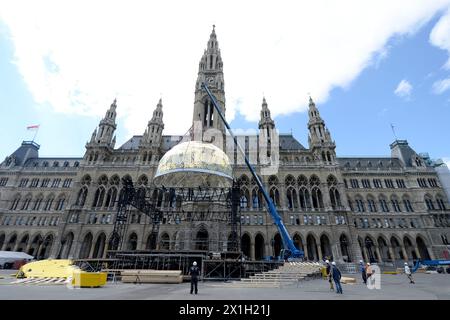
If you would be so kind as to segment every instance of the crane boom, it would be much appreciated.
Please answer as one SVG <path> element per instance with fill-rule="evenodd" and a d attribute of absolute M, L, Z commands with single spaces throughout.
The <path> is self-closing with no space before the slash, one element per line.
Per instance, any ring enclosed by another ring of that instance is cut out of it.
<path fill-rule="evenodd" d="M 215 98 L 205 83 L 203 81 L 202 86 L 206 91 L 210 98 L 219 116 L 224 123 L 234 141 L 234 143 L 237 147 L 244 158 L 245 162 L 256 182 L 258 186 L 262 193 L 267 205 L 270 214 L 281 235 L 284 247 L 284 258 L 302 258 L 304 255 L 303 251 L 295 247 L 294 243 L 288 232 L 286 227 L 276 209 L 276 208 L 255 171 L 244 151 L 238 142 L 236 137 L 233 133 L 230 127 L 221 111 Z"/>

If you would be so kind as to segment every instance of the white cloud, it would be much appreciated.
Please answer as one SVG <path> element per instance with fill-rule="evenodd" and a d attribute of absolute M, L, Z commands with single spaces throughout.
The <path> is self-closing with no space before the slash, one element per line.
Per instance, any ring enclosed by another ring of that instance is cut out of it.
<path fill-rule="evenodd" d="M 450 157 L 445 157 L 443 158 L 442 159 L 445 164 L 446 164 L 449 169 L 450 169 Z"/>
<path fill-rule="evenodd" d="M 446 69 L 450 69 L 450 8 L 440 19 L 433 28 L 430 34 L 430 41 L 433 45 L 438 47 L 449 52 L 449 58 L 444 66 Z"/>
<path fill-rule="evenodd" d="M 450 89 L 450 78 L 446 78 L 435 82 L 433 84 L 433 92 L 436 94 L 441 94 Z"/>
<path fill-rule="evenodd" d="M 410 97 L 413 88 L 412 85 L 406 80 L 404 79 L 400 81 L 397 87 L 394 92 L 397 96 L 406 98 Z"/>
<path fill-rule="evenodd" d="M 414 33 L 438 12 L 450 6 L 450 0 L 423 1 L 419 0 L 388 0 L 368 2 L 358 0 L 301 2 L 297 1 L 230 1 L 226 2 L 207 0 L 195 1 L 56 1 L 43 0 L 26 2 L 20 1 L 0 2 L 0 18 L 9 27 L 15 48 L 15 62 L 36 102 L 49 105 L 59 112 L 102 116 L 115 96 L 118 100 L 118 114 L 125 118 L 125 125 L 130 134 L 141 134 L 161 94 L 163 99 L 166 134 L 186 132 L 191 124 L 195 82 L 199 60 L 205 48 L 212 24 L 216 24 L 216 30 L 224 62 L 225 86 L 227 97 L 227 117 L 231 120 L 238 109 L 248 120 L 258 120 L 263 91 L 274 116 L 305 110 L 307 106 L 307 93 L 311 93 L 318 104 L 325 102 L 333 87 L 346 87 L 368 66 L 373 65 L 387 54 L 386 45 L 390 38 Z"/>

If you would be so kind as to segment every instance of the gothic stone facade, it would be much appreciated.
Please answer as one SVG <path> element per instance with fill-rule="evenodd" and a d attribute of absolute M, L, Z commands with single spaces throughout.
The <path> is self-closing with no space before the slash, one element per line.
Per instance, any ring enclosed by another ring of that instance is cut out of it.
<path fill-rule="evenodd" d="M 334 260 L 354 262 L 360 260 L 383 262 L 397 262 L 419 258 L 448 258 L 448 238 L 450 234 L 450 205 L 435 170 L 404 141 L 396 141 L 390 145 L 392 156 L 372 158 L 336 158 L 335 144 L 314 102 L 310 98 L 307 149 L 290 134 L 279 135 L 279 171 L 272 175 L 260 175 L 297 246 L 303 249 L 308 260 L 318 260 L 331 256 Z M 133 137 L 120 147 L 115 148 L 116 112 L 117 105 L 115 100 L 93 133 L 82 158 L 43 158 L 38 155 L 39 145 L 32 142 L 25 142 L 0 164 L 0 250 L 24 251 L 37 257 L 75 258 L 104 257 L 111 234 L 123 177 L 130 177 L 136 185 L 150 185 L 161 156 L 184 137 L 163 135 L 163 108 L 161 100 L 157 105 L 143 135 Z M 245 255 L 252 259 L 262 259 L 267 256 L 277 256 L 281 247 L 281 237 L 264 207 L 261 195 L 246 166 L 233 164 L 234 177 L 241 182 L 241 246 Z M 199 123 L 203 130 L 211 128 L 224 132 L 224 128 L 207 96 L 200 86 L 202 81 L 206 81 L 225 112 L 225 99 L 223 65 L 214 29 L 201 59 L 195 90 L 193 121 Z M 152 226 L 148 217 L 136 211 L 131 215 L 123 249 L 135 250 L 147 249 Z M 180 225 L 165 221 L 160 228 L 158 245 L 160 249 L 180 250 L 179 233 Z M 268 139 L 267 131 L 275 128 L 267 102 L 263 99 L 259 132 Z M 197 230 L 191 230 L 193 237 L 205 237 L 215 226 L 205 223 Z M 162 199 L 160 206 L 169 206 L 167 199 Z M 261 166 L 257 163 L 256 170 L 261 174 Z M 243 142 L 253 138 L 243 136 Z"/>

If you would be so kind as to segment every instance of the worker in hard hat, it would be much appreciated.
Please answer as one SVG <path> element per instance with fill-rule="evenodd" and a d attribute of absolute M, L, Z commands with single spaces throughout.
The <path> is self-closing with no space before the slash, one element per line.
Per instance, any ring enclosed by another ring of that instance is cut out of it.
<path fill-rule="evenodd" d="M 410 284 L 414 284 L 415 283 L 412 277 L 412 273 L 409 267 L 407 262 L 405 262 L 404 265 L 404 271 L 410 281 Z"/>
<path fill-rule="evenodd" d="M 336 267 L 336 262 L 333 261 L 332 263 L 331 270 L 332 277 L 335 283 L 336 289 L 336 293 L 341 294 L 343 294 L 342 287 L 340 282 L 341 278 L 341 273 L 337 266 Z"/>
<path fill-rule="evenodd" d="M 333 282 L 332 280 L 331 265 L 329 260 L 327 260 L 325 261 L 326 267 L 326 272 L 327 278 L 329 282 L 330 286 L 330 290 L 333 291 L 334 291 Z"/>
<path fill-rule="evenodd" d="M 363 284 L 367 284 L 367 277 L 366 270 L 363 260 L 360 260 L 359 262 L 359 266 L 363 282 L 365 283 Z"/>
<path fill-rule="evenodd" d="M 195 291 L 195 294 L 198 294 L 198 278 L 200 274 L 200 271 L 197 265 L 197 263 L 195 260 L 189 271 L 189 273 L 191 276 L 191 287 L 190 294 L 193 294 Z"/>

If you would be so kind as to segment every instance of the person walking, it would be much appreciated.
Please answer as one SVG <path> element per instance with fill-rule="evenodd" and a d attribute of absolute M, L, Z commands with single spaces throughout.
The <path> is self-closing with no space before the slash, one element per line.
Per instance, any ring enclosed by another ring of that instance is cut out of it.
<path fill-rule="evenodd" d="M 330 291 L 334 291 L 333 283 L 332 278 L 331 265 L 328 259 L 325 261 L 326 265 L 326 272 L 327 278 L 329 282 L 330 286 Z"/>
<path fill-rule="evenodd" d="M 341 273 L 339 269 L 337 267 L 335 262 L 333 260 L 332 264 L 331 271 L 333 279 L 335 283 L 336 288 L 336 292 L 339 294 L 343 294 L 342 287 L 340 282 L 341 278 Z"/>
<path fill-rule="evenodd" d="M 407 262 L 405 262 L 404 265 L 404 271 L 410 281 L 410 284 L 415 284 L 415 283 L 412 277 L 412 273 L 410 269 L 410 267 L 409 267 Z"/>
<path fill-rule="evenodd" d="M 366 286 L 367 282 L 367 279 L 366 270 L 363 260 L 360 260 L 359 263 L 360 263 L 359 266 L 362 278 L 363 281 Z"/>
<path fill-rule="evenodd" d="M 191 287 L 190 294 L 193 294 L 194 291 L 196 295 L 197 293 L 198 295 L 198 279 L 200 272 L 199 267 L 198 269 L 197 263 L 195 260 L 189 271 L 189 273 L 191 276 Z"/>

